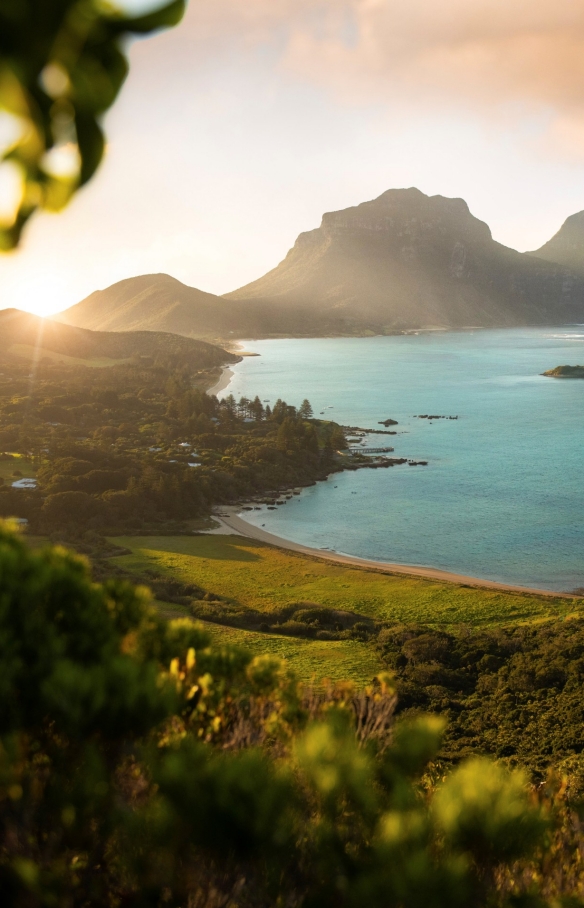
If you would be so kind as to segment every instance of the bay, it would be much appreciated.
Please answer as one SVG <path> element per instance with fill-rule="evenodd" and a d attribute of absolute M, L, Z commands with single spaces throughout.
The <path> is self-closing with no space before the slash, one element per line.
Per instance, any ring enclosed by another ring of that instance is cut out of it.
<path fill-rule="evenodd" d="M 307 397 L 317 415 L 348 425 L 380 429 L 379 420 L 397 419 L 396 437 L 377 436 L 377 443 L 395 446 L 395 456 L 428 460 L 428 467 L 397 466 L 386 470 L 366 470 L 337 474 L 309 489 L 275 511 L 244 512 L 245 519 L 279 536 L 306 545 L 377 560 L 439 568 L 476 577 L 553 590 L 569 590 L 584 586 L 584 381 L 543 378 L 541 372 L 562 364 L 584 364 L 584 326 L 430 333 L 395 337 L 294 339 L 245 342 L 246 350 L 259 354 L 236 364 L 230 385 L 219 395 L 258 397 L 273 404 L 278 396 L 297 406 Z M 458 420 L 429 420 L 414 418 L 422 413 L 458 416 Z"/>

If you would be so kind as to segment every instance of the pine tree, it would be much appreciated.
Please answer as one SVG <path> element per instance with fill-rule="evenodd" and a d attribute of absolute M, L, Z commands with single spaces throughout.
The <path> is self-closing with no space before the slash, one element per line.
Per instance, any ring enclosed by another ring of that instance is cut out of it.
<path fill-rule="evenodd" d="M 298 411 L 298 415 L 303 419 L 309 419 L 313 417 L 313 409 L 308 399 L 304 399 Z"/>

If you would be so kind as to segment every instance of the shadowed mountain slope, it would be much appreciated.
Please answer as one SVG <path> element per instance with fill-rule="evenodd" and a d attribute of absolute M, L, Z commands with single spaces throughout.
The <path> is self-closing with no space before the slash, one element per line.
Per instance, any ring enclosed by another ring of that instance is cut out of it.
<path fill-rule="evenodd" d="M 552 262 L 557 263 L 584 275 L 584 210 L 567 218 L 558 232 L 546 243 L 539 249 L 528 254 Z"/>
<path fill-rule="evenodd" d="M 137 356 L 173 356 L 203 367 L 212 367 L 240 359 L 220 348 L 204 342 L 167 333 L 144 331 L 116 332 L 99 332 L 63 324 L 14 309 L 0 310 L 0 336 L 3 340 L 0 355 L 31 355 L 31 351 L 37 351 L 41 358 L 45 352 L 87 361 L 104 360 L 121 361 Z"/>
<path fill-rule="evenodd" d="M 584 277 L 558 264 L 517 252 L 494 241 L 487 225 L 472 216 L 464 200 L 425 195 L 417 189 L 389 190 L 376 199 L 348 209 L 324 214 L 320 228 L 300 235 L 283 262 L 260 279 L 225 296 L 229 299 L 259 303 L 267 300 L 275 310 L 304 310 L 307 321 L 315 311 L 338 331 L 388 331 L 426 326 L 504 326 L 565 322 L 584 318 Z"/>

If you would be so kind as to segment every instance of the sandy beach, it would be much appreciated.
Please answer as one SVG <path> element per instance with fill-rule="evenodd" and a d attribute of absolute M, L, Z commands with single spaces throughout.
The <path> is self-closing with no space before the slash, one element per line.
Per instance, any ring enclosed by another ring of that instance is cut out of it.
<path fill-rule="evenodd" d="M 211 395 L 215 395 L 228 387 L 234 374 L 233 370 L 228 367 L 224 367 L 219 379 L 212 387 L 207 389 L 207 394 Z"/>
<path fill-rule="evenodd" d="M 389 574 L 400 574 L 458 584 L 466 586 L 550 597 L 571 599 L 580 598 L 568 593 L 524 587 L 470 577 L 433 568 L 376 561 L 308 547 L 277 536 L 249 523 L 239 516 L 240 508 L 225 507 L 213 516 L 222 526 L 213 532 L 226 533 L 255 539 L 281 548 L 324 560 Z"/>

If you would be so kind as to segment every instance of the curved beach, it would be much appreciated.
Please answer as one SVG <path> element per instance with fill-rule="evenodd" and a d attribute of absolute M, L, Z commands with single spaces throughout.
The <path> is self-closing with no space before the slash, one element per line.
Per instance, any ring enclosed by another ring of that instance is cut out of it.
<path fill-rule="evenodd" d="M 320 559 L 390 574 L 403 574 L 427 579 L 453 583 L 466 586 L 558 598 L 576 599 L 581 598 L 570 593 L 524 587 L 476 578 L 428 567 L 375 561 L 313 548 L 296 543 L 268 532 L 249 523 L 239 516 L 239 508 L 223 508 L 215 517 L 227 530 L 237 535 L 252 538 L 285 549 Z"/>
<path fill-rule="evenodd" d="M 211 396 L 215 395 L 226 389 L 229 385 L 234 374 L 231 368 L 227 367 L 223 367 L 221 374 L 217 382 L 211 387 L 207 389 L 206 393 Z"/>

